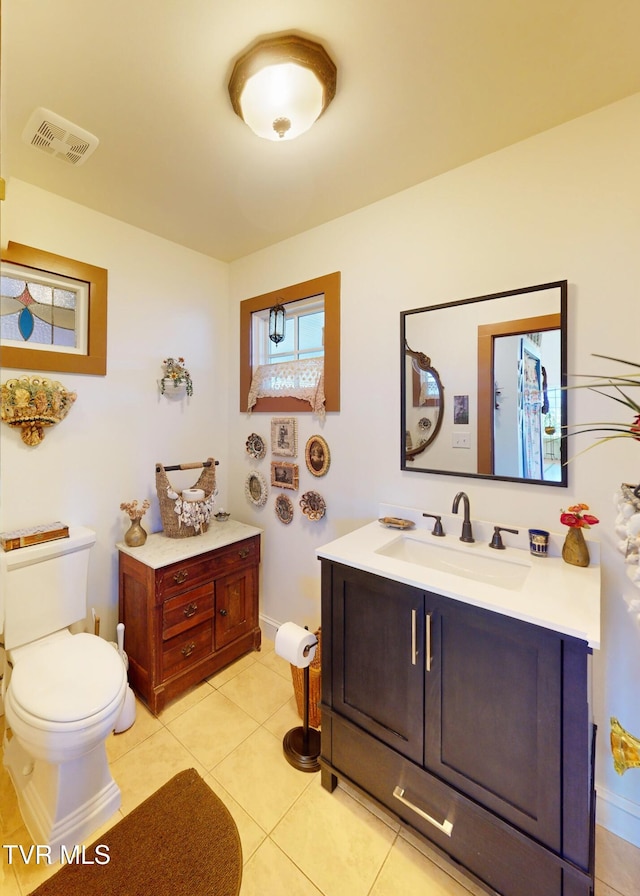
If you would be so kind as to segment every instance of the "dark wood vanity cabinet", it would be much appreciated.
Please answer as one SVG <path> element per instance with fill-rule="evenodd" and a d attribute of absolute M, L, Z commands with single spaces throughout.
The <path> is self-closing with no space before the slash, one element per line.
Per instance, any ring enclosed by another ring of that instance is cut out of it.
<path fill-rule="evenodd" d="M 138 554 L 119 552 L 119 618 L 125 623 L 125 647 L 129 660 L 129 679 L 132 686 L 154 713 L 160 712 L 168 701 L 245 653 L 261 646 L 261 633 L 258 621 L 258 573 L 260 557 L 260 536 L 253 536 L 213 549 L 204 537 L 192 543 L 193 555 L 171 563 L 171 543 L 165 548 L 168 562 L 152 566 L 141 548 Z M 164 536 L 151 535 L 148 544 L 157 540 Z"/>
<path fill-rule="evenodd" d="M 330 561 L 322 559 L 322 784 L 331 791 L 341 777 L 365 792 L 501 896 L 586 896 L 593 892 L 593 736 L 588 703 L 588 645 L 583 641 Z"/>

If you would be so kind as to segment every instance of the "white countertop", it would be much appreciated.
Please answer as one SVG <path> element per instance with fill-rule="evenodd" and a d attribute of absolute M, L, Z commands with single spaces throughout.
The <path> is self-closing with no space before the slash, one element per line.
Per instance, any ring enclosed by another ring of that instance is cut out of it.
<path fill-rule="evenodd" d="M 447 534 L 444 539 L 431 535 L 433 520 L 416 520 L 416 528 L 404 532 L 384 527 L 377 520 L 316 549 L 317 556 L 397 581 L 584 640 L 594 649 L 600 647 L 600 582 L 599 545 L 590 543 L 592 562 L 588 568 L 575 567 L 564 562 L 559 554 L 556 537 L 547 557 L 532 556 L 526 548 L 510 546 L 510 540 L 528 543 L 528 534 L 525 529 L 518 539 L 503 532 L 506 551 L 497 551 L 488 547 L 487 532 L 493 533 L 493 526 L 480 521 L 472 520 L 477 542 L 467 545 L 459 541 L 462 517 L 443 517 Z M 506 561 L 510 560 L 530 567 L 524 582 L 519 588 L 512 590 L 376 553 L 404 534 L 427 543 L 440 543 L 492 559 L 499 555 Z M 412 518 L 410 513 L 384 512 L 380 516 L 398 516 Z M 384 505 L 391 510 L 408 510 Z"/>
<path fill-rule="evenodd" d="M 118 550 L 135 558 L 150 568 L 157 569 L 173 563 L 182 561 L 206 552 L 215 550 L 262 533 L 261 529 L 230 519 L 225 522 L 211 521 L 207 532 L 184 538 L 169 538 L 162 532 L 150 534 L 144 545 L 137 547 L 129 547 L 123 542 L 116 544 Z"/>

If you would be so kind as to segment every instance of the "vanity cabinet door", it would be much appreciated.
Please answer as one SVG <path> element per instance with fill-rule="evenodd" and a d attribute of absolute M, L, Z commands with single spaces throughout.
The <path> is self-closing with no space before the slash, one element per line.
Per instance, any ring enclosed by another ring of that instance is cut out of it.
<path fill-rule="evenodd" d="M 332 649 L 333 709 L 399 752 L 421 764 L 423 760 L 424 640 L 424 595 L 422 591 L 348 567 L 333 566 Z"/>
<path fill-rule="evenodd" d="M 425 595 L 427 641 L 431 646 L 425 689 L 425 767 L 457 789 L 553 849 L 561 850 L 562 740 L 562 637 L 539 627 L 433 595 Z"/>

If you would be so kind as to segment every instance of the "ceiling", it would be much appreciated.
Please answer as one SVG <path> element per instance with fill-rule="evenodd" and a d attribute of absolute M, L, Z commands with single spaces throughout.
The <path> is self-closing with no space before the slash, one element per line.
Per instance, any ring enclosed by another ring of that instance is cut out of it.
<path fill-rule="evenodd" d="M 586 113 L 640 91 L 640 2 L 633 0 L 254 0 L 4 0 L 2 11 L 2 177 L 13 176 L 225 262 L 234 260 Z M 233 112 L 226 89 L 234 59 L 258 37 L 292 30 L 321 41 L 338 66 L 338 86 L 333 104 L 310 131 L 295 141 L 276 143 L 257 138 Z M 41 105 L 100 138 L 98 149 L 82 166 L 74 167 L 22 142 L 21 134 L 33 110 Z"/>

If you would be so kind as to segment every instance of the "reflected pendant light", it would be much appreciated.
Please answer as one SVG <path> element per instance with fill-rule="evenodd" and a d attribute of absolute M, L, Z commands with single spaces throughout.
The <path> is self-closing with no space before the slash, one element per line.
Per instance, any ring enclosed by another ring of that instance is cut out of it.
<path fill-rule="evenodd" d="M 285 309 L 279 302 L 269 310 L 269 339 L 277 345 L 284 339 L 285 329 Z"/>
<path fill-rule="evenodd" d="M 288 34 L 260 40 L 237 59 L 228 85 L 231 102 L 235 112 L 258 136 L 275 141 L 293 139 L 308 130 L 326 109 L 335 95 L 337 70 L 335 65 L 323 47 L 318 43 L 293 34 Z"/>

